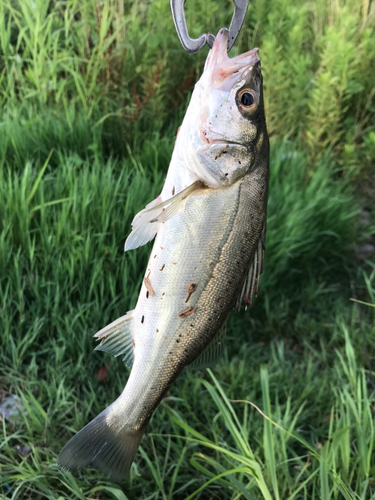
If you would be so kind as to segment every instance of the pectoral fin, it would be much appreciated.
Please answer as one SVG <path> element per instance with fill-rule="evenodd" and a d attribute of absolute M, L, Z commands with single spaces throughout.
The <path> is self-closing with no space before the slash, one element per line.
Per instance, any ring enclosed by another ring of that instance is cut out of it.
<path fill-rule="evenodd" d="M 161 201 L 161 198 L 159 197 L 151 203 L 143 210 L 136 215 L 132 223 L 132 231 L 125 243 L 125 251 L 137 248 L 145 244 L 149 241 L 153 239 L 157 231 L 157 224 L 160 223 L 165 222 L 173 217 L 181 207 L 186 197 L 201 186 L 201 182 L 197 181 L 171 198 L 165 201 Z"/>

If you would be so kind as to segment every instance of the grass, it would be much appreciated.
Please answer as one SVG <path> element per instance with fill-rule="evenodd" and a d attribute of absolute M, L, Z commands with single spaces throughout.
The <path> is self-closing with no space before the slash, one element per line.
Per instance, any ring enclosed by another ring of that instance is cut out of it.
<path fill-rule="evenodd" d="M 366 262 L 355 257 L 361 244 L 372 245 L 375 231 L 373 195 L 375 139 L 373 121 L 374 9 L 366 2 L 253 1 L 234 51 L 238 52 L 259 45 L 265 82 L 266 111 L 271 140 L 271 172 L 265 267 L 258 297 L 250 310 L 231 314 L 224 357 L 212 371 L 188 371 L 181 375 L 153 417 L 128 478 L 118 486 L 91 468 L 74 476 L 57 470 L 56 455 L 70 437 L 118 396 L 126 381 L 128 370 L 119 360 L 94 350 L 93 334 L 101 327 L 134 307 L 150 245 L 124 255 L 123 246 L 133 215 L 160 192 L 174 144 L 174 134 L 184 114 L 192 86 L 202 67 L 205 53 L 190 57 L 181 50 L 170 16 L 168 2 L 59 2 L 17 0 L 0 2 L 0 167 L 0 400 L 10 393 L 18 396 L 24 407 L 16 423 L 1 420 L 0 461 L 0 497 L 18 499 L 178 499 L 375 500 L 374 405 L 375 322 L 375 273 L 373 253 Z M 229 23 L 232 5 L 190 0 L 186 6 L 191 35 Z M 26 445 L 31 450 L 23 458 L 18 451 Z M 370 195 L 365 198 L 360 187 L 364 182 Z"/>

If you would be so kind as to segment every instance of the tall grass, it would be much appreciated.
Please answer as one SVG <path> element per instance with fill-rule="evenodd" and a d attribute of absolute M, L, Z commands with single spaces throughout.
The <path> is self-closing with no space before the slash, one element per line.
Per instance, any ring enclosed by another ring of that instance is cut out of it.
<path fill-rule="evenodd" d="M 172 421 L 184 429 L 188 440 L 200 445 L 202 451 L 194 453 L 191 464 L 210 479 L 188 498 L 194 498 L 196 494 L 215 482 L 223 485 L 232 492 L 232 498 L 292 499 L 297 498 L 319 499 L 342 498 L 349 500 L 369 498 L 374 451 L 374 423 L 371 409 L 374 403 L 374 395 L 368 391 L 365 370 L 358 366 L 348 331 L 338 322 L 337 327 L 342 329 L 345 340 L 345 354 L 337 353 L 338 358 L 332 378 L 326 385 L 335 402 L 327 409 L 325 429 L 320 436 L 316 436 L 314 442 L 307 441 L 296 428 L 301 412 L 305 410 L 303 402 L 298 411 L 293 412 L 291 399 L 287 398 L 284 404 L 280 404 L 278 391 L 274 396 L 275 400 L 271 402 L 270 378 L 267 366 L 261 367 L 260 378 L 263 412 L 250 401 L 230 401 L 216 378 L 209 369 L 213 384 L 206 380 L 200 380 L 202 393 L 207 391 L 217 407 L 216 424 L 212 426 L 212 439 L 207 438 L 185 423 L 178 414 L 172 410 Z M 254 442 L 253 433 L 257 427 L 254 421 L 262 418 L 263 436 L 258 434 L 258 443 L 255 450 L 249 443 Z M 243 406 L 242 412 L 235 411 L 238 404 Z M 214 450 L 214 457 L 209 450 Z M 276 412 L 271 411 L 274 405 Z"/>

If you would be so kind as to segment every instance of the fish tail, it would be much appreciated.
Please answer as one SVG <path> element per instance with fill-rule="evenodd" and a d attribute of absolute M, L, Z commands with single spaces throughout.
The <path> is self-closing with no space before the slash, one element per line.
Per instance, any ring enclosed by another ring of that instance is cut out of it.
<path fill-rule="evenodd" d="M 108 475 L 113 481 L 120 482 L 129 471 L 148 422 L 140 429 L 135 429 L 123 424 L 124 417 L 123 410 L 113 403 L 76 434 L 63 448 L 57 458 L 57 463 L 60 468 L 67 471 L 74 471 L 92 465 L 100 471 Z"/>

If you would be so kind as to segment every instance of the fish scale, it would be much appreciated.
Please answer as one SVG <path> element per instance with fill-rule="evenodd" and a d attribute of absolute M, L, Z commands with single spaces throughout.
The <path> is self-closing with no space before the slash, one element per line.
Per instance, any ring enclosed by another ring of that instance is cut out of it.
<path fill-rule="evenodd" d="M 196 85 L 186 114 L 177 137 L 165 184 L 161 194 L 134 218 L 132 231 L 125 244 L 125 250 L 132 250 L 156 237 L 150 256 L 135 309 L 99 331 L 95 337 L 101 341 L 97 349 L 123 356 L 132 369 L 123 393 L 109 406 L 69 441 L 59 454 L 58 463 L 63 469 L 75 470 L 92 464 L 115 480 L 121 480 L 128 471 L 152 414 L 181 371 L 188 365 L 215 360 L 222 348 L 222 328 L 231 310 L 244 298 L 246 306 L 257 289 L 263 262 L 269 163 L 269 145 L 265 122 L 260 64 L 256 49 L 231 59 L 226 54 L 228 31 L 221 29 L 208 56 L 202 77 Z"/>

